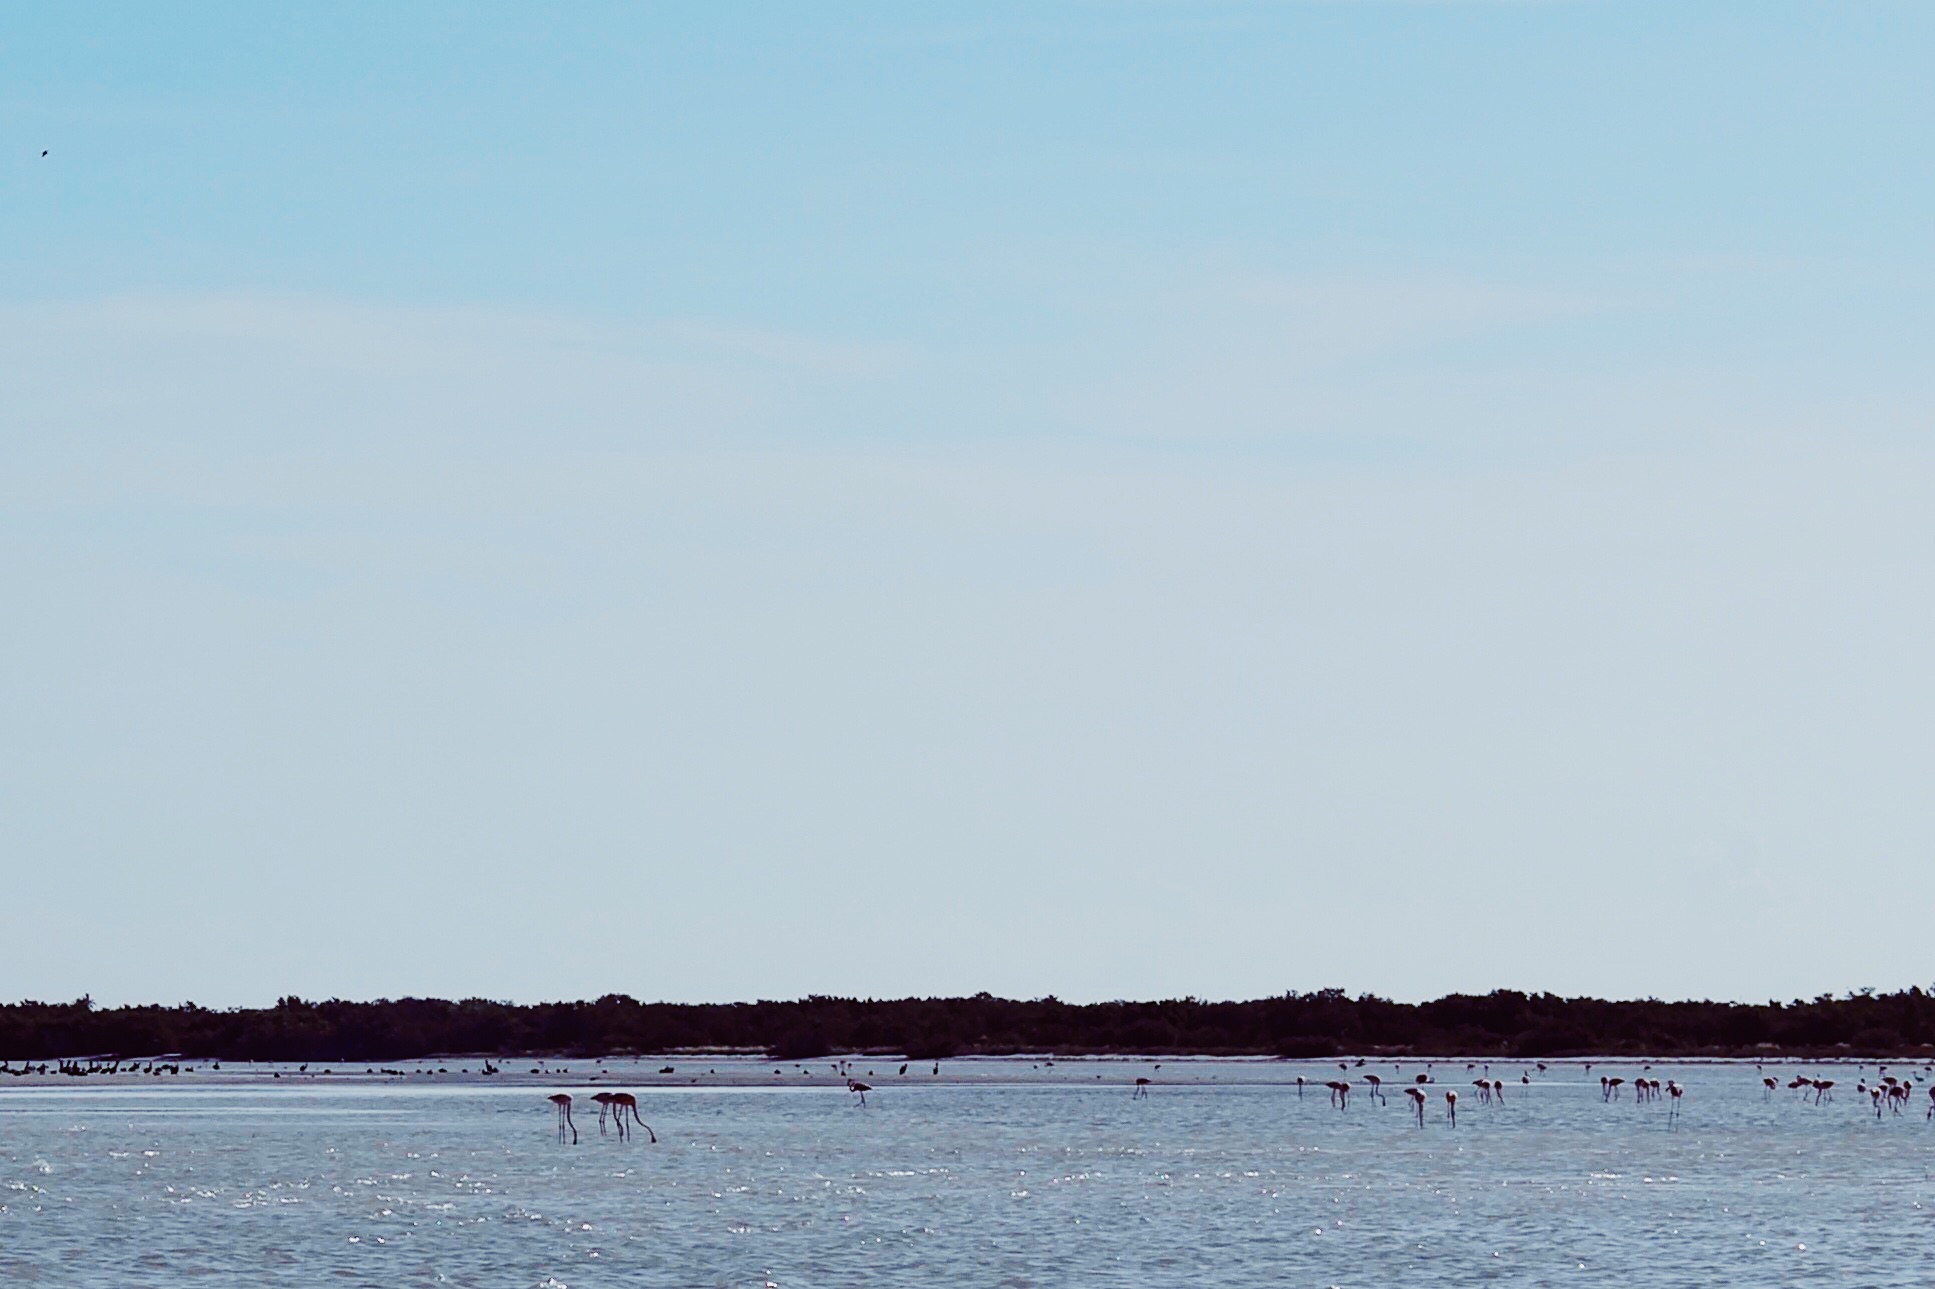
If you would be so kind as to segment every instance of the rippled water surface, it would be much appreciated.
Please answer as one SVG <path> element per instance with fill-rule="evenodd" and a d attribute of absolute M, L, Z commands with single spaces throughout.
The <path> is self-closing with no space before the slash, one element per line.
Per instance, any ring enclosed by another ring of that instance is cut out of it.
<path fill-rule="evenodd" d="M 1768 1098 L 1752 1065 L 1654 1067 L 1689 1088 L 1676 1122 L 1667 1103 L 1602 1102 L 1598 1077 L 1636 1067 L 1554 1068 L 1528 1087 L 1504 1064 L 1505 1104 L 1480 1106 L 1462 1063 L 1439 1063 L 1423 1129 L 1400 1095 L 1381 1105 L 1360 1086 L 1346 1111 L 1332 1108 L 1320 1080 L 1344 1077 L 1333 1065 L 1226 1062 L 952 1062 L 942 1077 L 879 1068 L 865 1109 L 829 1077 L 806 1087 L 753 1063 L 701 1058 L 725 1082 L 770 1078 L 781 1086 L 634 1086 L 660 1143 L 601 1138 L 583 1084 L 281 1081 L 217 1085 L 0 1087 L 0 1280 L 55 1285 L 324 1283 L 481 1286 L 962 1284 L 966 1285 L 1935 1284 L 1935 1132 L 1924 1082 L 1909 1112 L 1876 1119 L 1851 1067 L 1838 1070 L 1835 1103 L 1814 1107 L 1785 1089 Z M 560 1087 L 578 1094 L 579 1145 L 558 1145 L 545 1093 Z M 1444 1122 L 1444 1087 L 1460 1089 L 1458 1127 Z M 1128 1089 L 1138 1073 L 1157 1080 L 1142 1099 Z"/>

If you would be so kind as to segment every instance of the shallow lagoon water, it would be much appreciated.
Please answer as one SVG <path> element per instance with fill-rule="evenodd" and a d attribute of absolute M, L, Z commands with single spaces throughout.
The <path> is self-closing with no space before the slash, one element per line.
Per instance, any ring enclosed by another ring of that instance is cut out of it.
<path fill-rule="evenodd" d="M 1494 1063 L 1506 1103 L 1481 1106 L 1462 1062 L 1439 1062 L 1423 1130 L 1400 1094 L 1381 1106 L 1360 1085 L 1347 1111 L 1332 1109 L 1321 1080 L 1344 1077 L 1335 1064 L 1219 1061 L 951 1061 L 941 1078 L 861 1057 L 875 1089 L 863 1110 L 819 1062 L 813 1079 L 772 1076 L 770 1063 L 703 1057 L 704 1083 L 655 1087 L 618 1069 L 600 1082 L 634 1088 L 660 1144 L 600 1137 L 586 1082 L 296 1079 L 0 1086 L 0 1281 L 57 1285 L 318 1283 L 507 1286 L 826 1286 L 939 1282 L 979 1285 L 1935 1284 L 1935 1133 L 1923 1084 L 1909 1113 L 1875 1119 L 1854 1067 L 1809 1071 L 1837 1079 L 1835 1103 L 1814 1107 L 1785 1089 L 1768 1099 L 1752 1064 L 1654 1065 L 1651 1075 L 1688 1085 L 1684 1107 L 1601 1101 L 1599 1074 L 1638 1074 L 1634 1063 L 1556 1066 L 1525 1087 L 1517 1063 Z M 580 1144 L 559 1147 L 545 1092 L 577 1093 Z M 1407 1082 L 1417 1062 L 1350 1070 Z M 1444 1088 L 1460 1091 L 1457 1129 L 1444 1122 Z M 1130 1094 L 1137 1074 L 1157 1079 L 1147 1098 Z"/>

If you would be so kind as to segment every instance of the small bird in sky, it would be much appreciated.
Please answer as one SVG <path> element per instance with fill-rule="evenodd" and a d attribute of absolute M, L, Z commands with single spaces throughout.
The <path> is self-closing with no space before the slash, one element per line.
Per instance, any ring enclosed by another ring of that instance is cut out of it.
<path fill-rule="evenodd" d="M 42 153 L 40 154 L 44 159 L 48 154 L 48 150 L 43 149 Z"/>

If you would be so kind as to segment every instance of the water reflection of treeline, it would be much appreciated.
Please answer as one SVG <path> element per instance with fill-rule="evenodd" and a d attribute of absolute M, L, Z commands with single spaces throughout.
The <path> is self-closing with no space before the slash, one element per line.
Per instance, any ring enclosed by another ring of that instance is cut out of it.
<path fill-rule="evenodd" d="M 454 1052 L 599 1054 L 701 1048 L 742 1048 L 794 1059 L 846 1050 L 902 1054 L 914 1059 L 1014 1052 L 1251 1054 L 1310 1057 L 1344 1054 L 1459 1054 L 1534 1057 L 1611 1054 L 1694 1056 L 1935 1054 L 1935 996 L 1914 989 L 1751 1005 L 1701 1001 L 1614 1001 L 1501 991 L 1410 1004 L 1328 990 L 1235 1002 L 1180 1000 L 1080 1004 L 990 997 L 878 1000 L 828 997 L 726 1004 L 643 1003 L 617 994 L 590 1001 L 521 1005 L 485 1000 L 280 1001 L 270 1008 L 215 1010 L 192 1005 L 98 1008 L 89 1001 L 0 1005 L 0 1058 L 23 1060 L 82 1054 L 174 1053 L 207 1059 L 376 1061 Z"/>

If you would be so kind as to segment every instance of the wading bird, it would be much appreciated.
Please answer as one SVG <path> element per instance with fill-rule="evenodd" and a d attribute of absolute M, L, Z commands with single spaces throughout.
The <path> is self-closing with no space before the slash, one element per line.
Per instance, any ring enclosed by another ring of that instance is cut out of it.
<path fill-rule="evenodd" d="M 607 1134 L 607 1119 L 610 1112 L 613 1093 L 602 1091 L 591 1095 L 591 1099 L 599 1106 L 599 1124 L 601 1137 Z"/>
<path fill-rule="evenodd" d="M 849 1090 L 858 1096 L 858 1105 L 863 1108 L 866 1104 L 865 1094 L 872 1090 L 872 1086 L 856 1079 L 848 1078 L 847 1086 Z M 1146 1080 L 1139 1080 L 1139 1082 L 1146 1082 Z"/>
<path fill-rule="evenodd" d="M 571 1144 L 577 1144 L 578 1138 L 571 1116 L 572 1098 L 567 1094 L 558 1093 L 550 1095 L 547 1099 L 555 1105 L 557 1112 L 557 1131 L 560 1144 L 564 1143 L 567 1127 L 569 1128 Z"/>
<path fill-rule="evenodd" d="M 656 1144 L 656 1136 L 649 1124 L 645 1123 L 640 1115 L 637 1099 L 633 1094 L 621 1092 L 609 1093 L 609 1101 L 621 1138 L 626 1139 L 633 1135 L 627 1125 L 625 1114 L 628 1109 L 635 1124 L 647 1127 L 648 1139 L 652 1144 Z"/>

